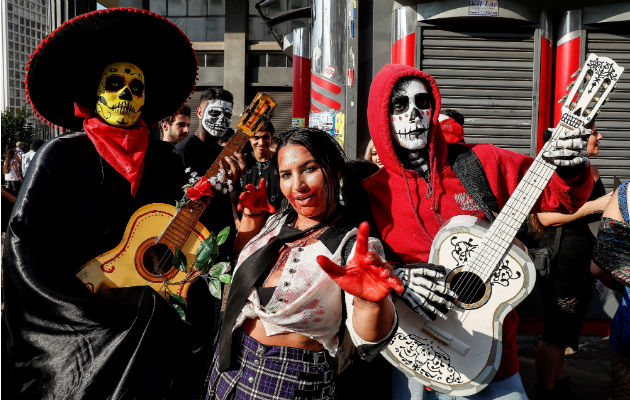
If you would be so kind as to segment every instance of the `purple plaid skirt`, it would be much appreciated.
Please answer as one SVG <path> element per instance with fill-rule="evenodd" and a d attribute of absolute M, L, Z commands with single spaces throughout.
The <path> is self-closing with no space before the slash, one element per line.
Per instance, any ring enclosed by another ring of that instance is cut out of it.
<path fill-rule="evenodd" d="M 209 379 L 206 400 L 214 399 L 227 400 L 248 400 L 259 399 L 263 400 L 324 399 L 334 399 L 335 389 L 331 358 L 325 350 L 315 352 L 291 347 L 271 346 L 261 344 L 253 338 L 239 330 L 234 335 L 234 341 L 240 343 L 240 352 L 235 357 L 238 368 L 221 373 L 218 369 L 218 349 L 215 353 Z"/>

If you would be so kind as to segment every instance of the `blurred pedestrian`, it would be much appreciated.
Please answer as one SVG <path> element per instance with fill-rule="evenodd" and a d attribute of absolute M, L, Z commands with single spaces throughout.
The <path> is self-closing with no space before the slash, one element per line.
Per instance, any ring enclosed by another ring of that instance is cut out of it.
<path fill-rule="evenodd" d="M 630 399 L 630 205 L 630 197 L 628 189 L 629 181 L 624 181 L 616 190 L 604 211 L 593 253 L 593 260 L 590 271 L 608 287 L 623 293 L 618 309 L 611 323 L 609 341 L 612 352 L 612 361 L 610 390 L 607 400 Z"/>
<path fill-rule="evenodd" d="M 596 240 L 589 227 L 590 223 L 598 221 L 612 194 L 606 194 L 598 169 L 590 162 L 594 183 L 589 199 L 575 213 L 567 214 L 556 212 L 537 213 L 537 217 L 546 230 L 539 244 L 559 250 L 552 260 L 549 273 L 540 277 L 544 308 L 544 329 L 542 337 L 538 344 L 536 357 L 537 385 L 536 399 L 576 398 L 577 394 L 569 383 L 568 377 L 563 377 L 563 370 L 566 347 L 571 347 L 574 351 L 578 351 L 578 340 L 580 331 L 588 305 L 592 297 L 595 280 L 589 270 L 591 253 Z M 587 141 L 587 151 L 589 159 L 599 154 L 599 144 L 603 137 L 594 123 Z M 550 130 L 543 137 L 544 142 L 549 139 Z"/>
<path fill-rule="evenodd" d="M 8 191 L 15 196 L 18 194 L 23 178 L 22 179 L 21 164 L 20 159 L 15 148 L 11 148 L 6 152 L 3 164 L 3 170 L 4 176 Z"/>
<path fill-rule="evenodd" d="M 366 149 L 364 156 L 364 160 L 369 161 L 375 164 L 380 168 L 382 169 L 383 165 L 380 160 L 380 159 L 373 142 L 371 139 Z"/>

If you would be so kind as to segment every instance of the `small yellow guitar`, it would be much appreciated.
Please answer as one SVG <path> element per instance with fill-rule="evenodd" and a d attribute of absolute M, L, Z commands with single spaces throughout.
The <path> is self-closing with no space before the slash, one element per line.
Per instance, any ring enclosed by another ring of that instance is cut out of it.
<path fill-rule="evenodd" d="M 210 202 L 212 196 L 204 196 L 196 201 L 189 200 L 179 211 L 174 206 L 159 203 L 149 204 L 138 209 L 131 217 L 121 241 L 115 248 L 95 258 L 83 266 L 77 275 L 93 293 L 111 287 L 150 286 L 166 298 L 172 293 L 186 298 L 189 286 L 201 273 L 194 267 L 197 248 L 211 234 L 198 220 Z M 242 150 L 248 139 L 260 131 L 271 118 L 277 102 L 264 93 L 258 93 L 252 102 L 242 114 L 235 133 L 205 175 L 208 180 L 219 173 L 219 161 Z M 184 260 L 188 268 L 184 271 L 178 270 L 173 264 L 175 248 L 181 251 L 179 258 Z"/>

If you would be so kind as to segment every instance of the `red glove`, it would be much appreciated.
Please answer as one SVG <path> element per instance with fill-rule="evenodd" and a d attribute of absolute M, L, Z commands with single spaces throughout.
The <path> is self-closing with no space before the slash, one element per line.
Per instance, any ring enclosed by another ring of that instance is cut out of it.
<path fill-rule="evenodd" d="M 264 178 L 261 178 L 258 188 L 252 184 L 248 184 L 244 187 L 244 191 L 239 196 L 239 201 L 237 207 L 238 211 L 243 211 L 246 207 L 250 212 L 255 211 L 264 211 L 270 213 L 274 213 L 276 212 L 275 208 L 268 201 L 266 191 L 266 182 Z"/>
<path fill-rule="evenodd" d="M 390 264 L 382 261 L 378 253 L 368 250 L 369 224 L 363 221 L 358 229 L 355 252 L 354 256 L 345 267 L 337 265 L 325 256 L 318 256 L 317 261 L 323 270 L 345 291 L 355 296 L 368 301 L 377 302 L 386 297 L 392 289 L 400 293 L 403 291 L 403 285 L 400 279 L 392 274 L 392 268 Z"/>

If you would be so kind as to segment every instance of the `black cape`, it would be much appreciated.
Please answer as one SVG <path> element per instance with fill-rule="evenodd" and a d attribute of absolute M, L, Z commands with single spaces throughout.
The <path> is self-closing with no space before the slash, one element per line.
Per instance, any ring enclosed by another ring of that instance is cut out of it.
<path fill-rule="evenodd" d="M 10 398 L 65 399 L 118 399 L 179 397 L 172 394 L 177 375 L 186 369 L 192 350 L 192 328 L 184 323 L 165 300 L 149 287 L 139 287 L 112 289 L 105 293 L 91 295 L 75 275 L 80 267 L 93 258 L 115 247 L 121 240 L 129 218 L 138 207 L 157 202 L 172 204 L 182 196 L 181 186 L 186 180 L 181 161 L 169 143 L 150 140 L 145 158 L 143 175 L 135 198 L 130 195 L 130 184 L 100 157 L 85 133 L 72 133 L 55 138 L 42 147 L 31 164 L 29 174 L 16 203 L 5 240 L 3 260 L 4 282 L 2 394 Z"/>

